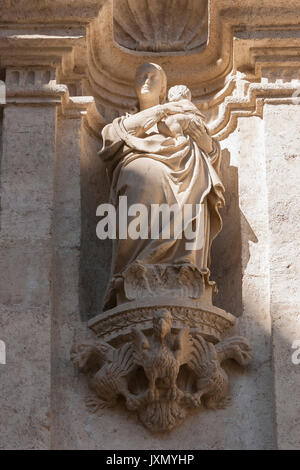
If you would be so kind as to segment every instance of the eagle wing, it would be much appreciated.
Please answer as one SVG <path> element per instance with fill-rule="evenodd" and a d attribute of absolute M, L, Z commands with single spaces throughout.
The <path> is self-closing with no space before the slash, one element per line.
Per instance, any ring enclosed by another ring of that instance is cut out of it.
<path fill-rule="evenodd" d="M 108 368 L 110 375 L 115 377 L 120 378 L 125 376 L 133 370 L 134 366 L 133 353 L 133 349 L 131 343 L 126 343 L 121 348 L 113 350 L 113 357 L 111 362 Z"/>
<path fill-rule="evenodd" d="M 176 359 L 179 363 L 180 365 L 188 363 L 191 359 L 192 357 L 192 353 L 194 348 L 192 336 L 191 336 L 189 327 L 185 327 L 187 328 L 182 329 L 177 336 L 174 342 L 174 354 Z"/>
<path fill-rule="evenodd" d="M 218 381 L 221 373 L 216 350 L 213 344 L 206 341 L 204 339 L 201 335 L 197 335 L 194 339 L 193 344 L 193 351 L 190 360 L 188 364 L 197 376 L 198 382 L 198 387 L 201 389 L 205 389 L 211 384 Z"/>
<path fill-rule="evenodd" d="M 132 338 L 133 356 L 135 363 L 139 365 L 143 365 L 144 364 L 145 356 L 150 349 L 150 343 L 146 336 L 145 336 L 143 332 L 135 328 L 135 329 L 132 330 Z"/>

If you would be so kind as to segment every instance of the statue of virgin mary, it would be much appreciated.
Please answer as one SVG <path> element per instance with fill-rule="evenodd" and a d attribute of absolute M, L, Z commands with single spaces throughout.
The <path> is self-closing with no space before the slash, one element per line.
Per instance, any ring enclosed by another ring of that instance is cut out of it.
<path fill-rule="evenodd" d="M 182 211 L 185 205 L 196 208 L 184 222 L 178 233 L 178 226 L 175 215 L 171 213 L 169 224 L 173 229 L 173 235 L 168 238 L 159 237 L 151 238 L 153 219 L 147 221 L 148 233 L 141 235 L 139 239 L 121 236 L 117 227 L 117 239 L 113 240 L 113 251 L 110 282 L 106 294 L 104 310 L 112 308 L 121 303 L 137 298 L 137 289 L 130 288 L 130 273 L 135 272 L 152 296 L 164 294 L 168 291 L 172 295 L 176 292 L 181 295 L 170 272 L 178 272 L 181 285 L 182 273 L 188 269 L 202 278 L 209 279 L 210 252 L 212 242 L 222 228 L 222 221 L 218 209 L 224 205 L 223 193 L 224 189 L 219 176 L 220 160 L 220 146 L 209 134 L 203 118 L 194 105 L 188 100 L 166 102 L 167 84 L 166 74 L 159 65 L 152 63 L 145 63 L 136 70 L 136 91 L 139 103 L 139 112 L 122 116 L 105 126 L 102 132 L 103 146 L 99 154 L 106 166 L 111 183 L 110 201 L 116 209 L 117 217 L 121 215 L 120 198 L 126 196 L 128 208 L 141 203 L 153 213 L 153 207 L 164 205 L 171 207 L 178 206 Z M 174 121 L 184 114 L 190 116 L 190 122 L 180 139 L 162 132 L 163 126 L 158 125 L 172 115 Z M 187 240 L 186 229 L 188 225 L 193 228 L 194 238 Z M 160 233 L 165 229 L 162 222 Z M 195 291 L 190 297 L 197 298 Z"/>

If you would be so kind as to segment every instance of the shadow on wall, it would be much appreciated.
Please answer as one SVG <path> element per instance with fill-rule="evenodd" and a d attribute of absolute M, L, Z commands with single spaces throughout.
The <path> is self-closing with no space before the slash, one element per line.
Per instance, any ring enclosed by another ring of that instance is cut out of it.
<path fill-rule="evenodd" d="M 2 186 L 2 177 L 1 179 L 2 171 L 1 172 L 2 165 L 2 160 L 3 144 L 3 140 L 2 136 L 3 132 L 3 109 L 0 105 L 0 207 L 2 206 L 1 202 L 1 198 L 2 190 L 1 192 Z M 2 226 L 1 221 L 1 217 L 0 220 L 0 231 Z"/>
<path fill-rule="evenodd" d="M 82 321 L 86 321 L 98 314 L 102 308 L 103 300 L 110 273 L 111 255 L 112 244 L 110 239 L 103 241 L 98 239 L 96 233 L 96 228 L 99 218 L 95 216 L 98 205 L 109 202 L 109 194 L 110 190 L 109 183 L 105 168 L 97 154 L 101 147 L 101 140 L 90 135 L 84 128 L 82 135 L 81 184 L 81 241 L 80 264 L 80 315 Z"/>
<path fill-rule="evenodd" d="M 243 308 L 242 299 L 242 281 L 244 272 L 250 259 L 249 240 L 255 243 L 259 242 L 257 238 L 239 207 L 238 167 L 230 166 L 230 153 L 227 149 L 222 151 L 222 163 L 221 168 L 222 180 L 225 187 L 225 196 L 226 204 L 225 208 L 221 210 L 221 214 L 223 221 L 223 229 L 212 245 L 212 265 L 211 263 L 212 278 L 217 284 L 219 292 L 213 299 L 213 304 L 237 316 L 242 315 Z M 245 245 L 242 259 L 242 232 Z"/>
<path fill-rule="evenodd" d="M 3 143 L 3 136 L 2 138 L 3 130 L 3 119 L 4 105 L 6 101 L 5 77 L 6 73 L 4 69 L 0 69 L 0 207 L 2 206 L 1 203 L 2 186 L 2 182 L 1 177 L 2 173 L 1 168 L 2 170 L 2 163 Z M 1 229 L 1 218 L 0 220 L 0 231 Z"/>
<path fill-rule="evenodd" d="M 101 146 L 99 141 L 84 131 L 82 139 L 83 155 L 81 166 L 81 186 L 82 202 L 81 206 L 82 224 L 80 274 L 80 305 L 81 319 L 85 321 L 93 317 L 101 311 L 104 296 L 110 273 L 111 253 L 111 240 L 100 241 L 96 235 L 96 225 L 99 220 L 96 216 L 96 209 L 99 204 L 109 202 L 109 183 L 104 166 L 97 154 Z M 214 300 L 215 305 L 226 310 L 236 316 L 240 316 L 243 310 L 242 301 L 242 278 L 250 257 L 249 246 L 249 241 L 256 242 L 258 241 L 255 235 L 239 207 L 238 169 L 230 165 L 230 153 L 224 149 L 222 161 L 222 179 L 225 187 L 226 205 L 222 211 L 223 229 L 221 233 L 213 243 L 212 254 L 212 279 L 216 281 L 219 291 Z M 244 258 L 242 260 L 242 232 L 245 241 Z"/>
<path fill-rule="evenodd" d="M 243 374 L 240 366 L 228 362 L 226 369 L 230 376 L 230 393 L 233 402 L 224 410 L 203 410 L 188 417 L 184 423 L 169 434 L 151 435 L 140 423 L 134 414 L 123 409 L 102 410 L 92 415 L 85 406 L 85 399 L 88 395 L 86 377 L 75 369 L 70 360 L 66 361 L 76 333 L 80 343 L 86 337 L 77 323 L 72 325 L 73 335 L 63 321 L 57 323 L 56 348 L 53 356 L 62 368 L 53 378 L 55 416 L 52 449 L 104 448 L 109 449 L 147 449 L 151 447 L 162 449 L 269 449 L 276 448 L 275 423 L 275 410 L 273 392 L 272 350 L 269 323 L 263 306 L 260 318 L 255 299 L 248 295 L 244 308 L 246 313 L 239 325 L 240 334 L 247 336 L 254 348 L 254 361 Z M 81 190 L 82 194 L 82 230 L 80 272 L 81 289 L 80 294 L 81 321 L 85 321 L 100 311 L 110 271 L 111 241 L 99 241 L 96 236 L 96 207 L 109 199 L 109 184 L 103 165 L 97 155 L 101 143 L 84 130 L 82 134 Z M 223 153 L 223 179 L 226 189 L 226 208 L 222 210 L 224 229 L 213 245 L 213 277 L 218 283 L 220 291 L 214 302 L 237 316 L 242 313 L 241 289 L 243 272 L 250 258 L 249 241 L 258 242 L 239 207 L 238 169 L 229 165 L 230 155 L 226 149 Z M 295 366 L 291 362 L 291 345 L 293 338 L 277 337 L 283 354 L 281 361 L 288 374 L 293 372 Z M 64 303 L 64 294 L 69 284 L 69 272 L 65 269 L 60 279 L 60 300 L 64 318 L 72 318 L 72 307 Z M 296 434 L 289 437 L 293 445 L 297 438 Z M 3 334 L 2 339 L 6 342 L 8 337 Z"/>

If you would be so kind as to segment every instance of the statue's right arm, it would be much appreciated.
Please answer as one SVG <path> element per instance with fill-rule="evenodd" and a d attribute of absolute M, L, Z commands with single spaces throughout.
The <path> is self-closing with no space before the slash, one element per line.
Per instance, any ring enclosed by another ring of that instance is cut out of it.
<path fill-rule="evenodd" d="M 123 122 L 123 124 L 127 132 L 138 137 L 144 134 L 149 129 L 161 120 L 166 114 L 162 106 L 158 105 L 153 107 L 146 109 L 126 118 Z"/>
<path fill-rule="evenodd" d="M 138 137 L 142 135 L 146 132 L 153 126 L 163 119 L 170 115 L 179 113 L 183 111 L 182 105 L 178 102 L 172 103 L 166 103 L 161 105 L 157 105 L 139 112 L 139 113 L 133 115 L 126 118 L 123 122 L 123 124 L 127 132 Z"/>

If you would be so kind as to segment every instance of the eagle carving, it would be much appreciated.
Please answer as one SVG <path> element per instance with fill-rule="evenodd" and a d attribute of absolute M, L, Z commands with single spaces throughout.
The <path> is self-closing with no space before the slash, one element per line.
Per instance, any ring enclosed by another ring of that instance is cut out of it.
<path fill-rule="evenodd" d="M 188 409 L 203 407 L 216 409 L 226 407 L 230 401 L 228 394 L 228 377 L 221 364 L 226 360 L 231 358 L 244 367 L 252 361 L 252 351 L 249 342 L 244 338 L 238 336 L 223 340 L 215 345 L 208 341 L 200 334 L 196 332 L 192 336 L 189 326 L 176 332 L 170 311 L 165 307 L 154 312 L 152 334 L 148 335 L 136 327 L 132 331 L 130 341 L 117 348 L 103 341 L 99 341 L 96 345 L 84 344 L 74 348 L 71 352 L 71 358 L 75 366 L 87 374 L 89 379 L 89 387 L 94 395 L 87 398 L 87 405 L 94 413 L 100 408 L 116 406 L 119 396 L 124 397 L 127 410 L 136 411 L 144 424 L 154 432 L 170 430 L 183 419 Z"/>

